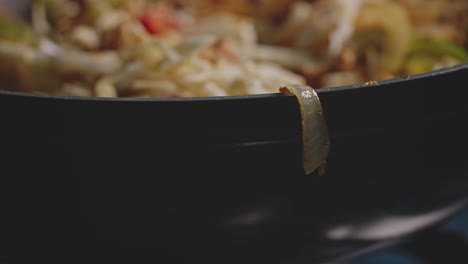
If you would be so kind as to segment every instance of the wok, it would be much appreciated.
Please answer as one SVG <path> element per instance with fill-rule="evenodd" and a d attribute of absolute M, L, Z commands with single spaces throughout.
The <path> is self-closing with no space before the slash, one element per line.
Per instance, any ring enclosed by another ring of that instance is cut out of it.
<path fill-rule="evenodd" d="M 302 137 L 300 109 L 295 96 L 276 94 L 251 96 L 173 99 L 106 99 L 48 96 L 0 91 L 1 139 L 0 201 L 1 206 L 0 247 L 6 263 L 199 263 L 322 263 L 342 260 L 357 253 L 398 242 L 408 236 L 436 225 L 467 205 L 468 192 L 466 124 L 468 119 L 466 79 L 468 64 L 429 73 L 375 83 L 318 90 L 324 111 L 332 144 L 324 176 L 304 175 L 302 165 Z"/>

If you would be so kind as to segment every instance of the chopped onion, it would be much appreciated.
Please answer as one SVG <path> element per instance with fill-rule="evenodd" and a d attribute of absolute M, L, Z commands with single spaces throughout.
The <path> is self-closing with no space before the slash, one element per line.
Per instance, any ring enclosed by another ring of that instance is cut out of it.
<path fill-rule="evenodd" d="M 338 56 L 342 50 L 346 43 L 352 36 L 354 29 L 353 23 L 356 17 L 363 0 L 340 0 L 336 3 L 341 7 L 341 13 L 336 29 L 330 33 L 330 37 L 329 52 L 332 56 Z"/>
<path fill-rule="evenodd" d="M 354 38 L 352 42 L 356 45 L 359 52 L 365 55 L 368 64 L 367 67 L 372 74 L 371 78 L 374 79 L 378 73 L 385 72 L 395 73 L 400 69 L 406 55 L 410 48 L 411 43 L 412 29 L 411 21 L 405 9 L 397 3 L 389 1 L 366 1 L 361 7 L 356 17 Z"/>
<path fill-rule="evenodd" d="M 303 160 L 305 173 L 308 174 L 324 166 L 329 151 L 330 145 L 327 126 L 325 121 L 321 104 L 318 96 L 314 89 L 308 86 L 293 85 L 280 88 L 280 92 L 284 94 L 292 94 L 296 96 L 300 105 L 302 119 L 303 141 Z"/>

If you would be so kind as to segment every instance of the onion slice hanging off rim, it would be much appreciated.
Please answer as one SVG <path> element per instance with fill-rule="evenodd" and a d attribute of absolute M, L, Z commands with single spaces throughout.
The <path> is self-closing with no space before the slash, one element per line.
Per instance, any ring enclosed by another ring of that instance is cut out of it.
<path fill-rule="evenodd" d="M 318 169 L 319 175 L 324 174 L 324 168 L 330 145 L 328 131 L 323 113 L 322 107 L 318 96 L 314 89 L 308 86 L 294 85 L 293 85 L 280 88 L 280 92 L 284 94 L 292 94 L 296 96 L 300 105 L 301 115 L 302 115 L 303 157 L 304 169 L 306 175 Z"/>

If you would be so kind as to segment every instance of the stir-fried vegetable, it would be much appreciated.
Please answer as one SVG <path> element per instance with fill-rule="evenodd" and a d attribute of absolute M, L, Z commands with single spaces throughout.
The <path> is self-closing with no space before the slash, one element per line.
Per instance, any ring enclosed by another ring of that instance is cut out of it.
<path fill-rule="evenodd" d="M 324 118 L 324 116 L 320 101 L 315 91 L 311 87 L 305 86 L 296 86 L 288 86 L 280 89 L 281 92 L 287 94 L 292 94 L 296 96 L 300 104 L 301 109 L 303 134 L 303 150 L 304 170 L 306 174 L 310 173 L 321 167 L 325 167 L 325 161 L 329 152 L 330 144 L 327 128 Z"/>
<path fill-rule="evenodd" d="M 141 22 L 147 31 L 151 34 L 155 35 L 164 33 L 171 30 L 175 30 L 179 29 L 180 25 L 177 19 L 160 11 L 156 10 L 148 10 L 140 18 Z"/>
<path fill-rule="evenodd" d="M 435 70 L 441 68 L 455 65 L 459 63 L 468 63 L 468 52 L 461 47 L 452 42 L 439 38 L 415 37 L 412 44 L 404 69 L 408 75 L 416 74 L 418 73 Z"/>
<path fill-rule="evenodd" d="M 356 53 L 365 57 L 367 71 L 371 73 L 371 78 L 378 78 L 380 74 L 384 73 L 396 74 L 403 63 L 403 59 L 407 53 L 409 48 L 411 37 L 411 27 L 409 19 L 406 15 L 405 10 L 397 4 L 390 2 L 369 2 L 362 6 L 357 16 L 355 28 L 356 32 L 352 40 L 354 46 L 355 45 Z"/>
<path fill-rule="evenodd" d="M 31 10 L 30 25 L 11 15 L 0 14 L 0 77 L 11 81 L 5 89 L 15 89 L 32 92 L 82 96 L 178 97 L 187 96 L 237 95 L 275 92 L 279 86 L 308 84 L 318 88 L 342 85 L 417 73 L 468 61 L 466 48 L 468 41 L 468 2 L 464 0 L 447 1 L 439 0 L 424 1 L 420 0 L 338 0 L 324 1 L 298 0 L 224 1 L 202 0 L 34 0 Z"/>
<path fill-rule="evenodd" d="M 7 41 L 17 43 L 26 44 L 26 45 L 30 44 L 34 44 L 36 39 L 33 31 L 25 24 L 20 21 L 7 17 L 2 17 L 0 14 L 0 39 L 3 41 Z"/>

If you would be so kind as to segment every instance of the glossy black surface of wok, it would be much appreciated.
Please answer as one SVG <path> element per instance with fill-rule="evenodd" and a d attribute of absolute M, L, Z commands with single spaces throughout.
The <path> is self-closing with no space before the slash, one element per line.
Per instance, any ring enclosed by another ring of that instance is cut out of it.
<path fill-rule="evenodd" d="M 301 152 L 301 128 L 299 107 L 295 97 L 277 94 L 243 97 L 157 100 L 107 99 L 36 96 L 18 93 L 0 92 L 1 129 L 0 210 L 0 252 L 9 263 L 317 263 L 331 261 L 362 249 L 389 242 L 437 223 L 464 206 L 468 195 L 467 154 L 467 64 L 423 75 L 366 85 L 321 90 L 319 94 L 329 129 L 332 145 L 325 176 L 303 175 Z M 366 232 L 373 225 L 391 217 L 407 221 L 442 210 L 442 213 L 405 231 L 395 231 L 391 224 L 386 232 Z"/>

